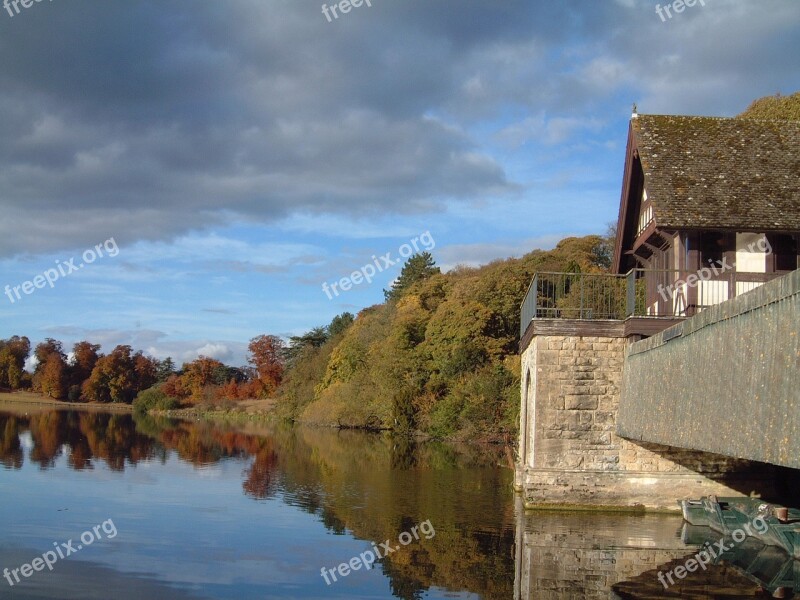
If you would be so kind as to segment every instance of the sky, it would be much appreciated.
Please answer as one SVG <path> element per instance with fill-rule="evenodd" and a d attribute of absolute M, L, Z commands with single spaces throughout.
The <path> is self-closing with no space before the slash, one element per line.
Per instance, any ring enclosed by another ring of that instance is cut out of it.
<path fill-rule="evenodd" d="M 106 353 L 119 343 L 180 363 L 204 354 L 235 366 L 245 364 L 248 340 L 260 334 L 294 335 L 379 302 L 411 250 L 429 250 L 444 270 L 551 248 L 565 236 L 605 233 L 618 211 L 627 129 L 634 101 L 642 114 L 737 115 L 758 97 L 800 91 L 800 0 L 699 0 L 679 12 L 648 0 L 370 0 L 343 12 L 317 0 L 38 0 L 27 7 L 18 2 L 0 9 L 0 336 L 27 335 L 34 344 L 51 336 L 69 347 L 83 339 L 100 344 Z"/>

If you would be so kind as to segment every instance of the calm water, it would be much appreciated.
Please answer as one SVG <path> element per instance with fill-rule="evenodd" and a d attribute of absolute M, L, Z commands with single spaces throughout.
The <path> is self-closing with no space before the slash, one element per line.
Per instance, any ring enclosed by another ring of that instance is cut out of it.
<path fill-rule="evenodd" d="M 680 517 L 542 513 L 525 513 L 515 500 L 502 451 L 410 442 L 381 435 L 295 428 L 237 430 L 220 426 L 97 413 L 52 411 L 18 416 L 0 412 L 0 568 L 8 568 L 11 582 L 0 578 L 0 598 L 124 599 L 253 598 L 579 598 L 766 597 L 733 566 L 717 566 L 688 578 L 668 594 L 658 582 L 656 572 L 680 565 L 701 542 L 703 532 L 690 532 L 687 546 Z M 361 566 L 375 549 L 387 541 L 394 551 L 367 570 Z M 18 572 L 19 584 L 10 571 L 28 563 L 41 571 Z M 337 567 L 354 559 L 359 568 L 344 575 Z M 53 571 L 32 560 L 46 555 Z"/>

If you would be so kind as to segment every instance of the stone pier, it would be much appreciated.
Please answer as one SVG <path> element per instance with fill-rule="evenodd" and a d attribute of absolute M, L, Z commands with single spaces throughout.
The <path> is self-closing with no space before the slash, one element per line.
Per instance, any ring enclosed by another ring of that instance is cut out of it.
<path fill-rule="evenodd" d="M 586 321 L 559 319 L 536 319 L 531 324 L 522 344 L 520 439 L 515 484 L 527 508 L 570 508 L 678 511 L 678 499 L 707 495 L 732 496 L 772 492 L 769 482 L 773 477 L 769 466 L 715 454 L 623 439 L 616 434 L 624 358 L 627 346 L 623 321 Z M 657 409 L 650 416 L 655 420 L 661 418 Z"/>

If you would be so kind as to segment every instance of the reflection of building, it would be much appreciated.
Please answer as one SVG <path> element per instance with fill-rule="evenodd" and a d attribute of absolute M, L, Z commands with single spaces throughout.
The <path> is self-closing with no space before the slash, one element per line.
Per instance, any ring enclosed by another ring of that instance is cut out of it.
<path fill-rule="evenodd" d="M 704 571 L 697 571 L 678 583 L 666 593 L 657 573 L 672 570 L 696 554 L 704 542 L 720 540 L 709 528 L 697 528 L 694 537 L 681 536 L 681 519 L 664 514 L 632 515 L 605 513 L 547 511 L 535 513 L 525 512 L 521 498 L 517 498 L 515 509 L 516 520 L 515 569 L 514 600 L 560 600 L 564 598 L 600 599 L 618 598 L 646 600 L 668 597 L 698 599 L 716 597 L 737 598 L 756 597 L 760 585 L 767 587 L 764 581 L 757 581 L 742 569 L 716 561 Z M 785 563 L 773 558 L 768 549 L 757 556 L 762 560 L 758 564 L 774 578 L 775 567 L 785 567 Z M 743 544 L 744 553 L 736 554 L 738 560 L 747 560 L 750 545 Z M 701 530 L 712 533 L 711 537 L 701 537 Z M 733 561 L 733 552 L 725 558 Z"/>
<path fill-rule="evenodd" d="M 799 268 L 800 245 L 800 122 L 634 114 L 630 124 L 613 268 L 619 275 L 634 269 L 645 269 L 648 282 L 647 314 L 685 316 L 748 291 L 773 278 Z"/>

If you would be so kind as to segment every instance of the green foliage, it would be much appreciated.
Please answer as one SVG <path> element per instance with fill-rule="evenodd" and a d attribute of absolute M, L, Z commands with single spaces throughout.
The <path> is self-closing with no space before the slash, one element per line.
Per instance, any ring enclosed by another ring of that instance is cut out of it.
<path fill-rule="evenodd" d="M 327 333 L 328 335 L 325 340 L 326 342 L 329 337 L 335 337 L 342 334 L 352 325 L 355 320 L 355 316 L 349 312 L 345 312 L 333 318 L 333 319 L 327 328 Z"/>
<path fill-rule="evenodd" d="M 440 269 L 435 266 L 435 262 L 432 256 L 429 252 L 422 252 L 422 253 L 411 256 L 404 265 L 399 276 L 389 290 L 384 290 L 384 296 L 387 301 L 396 300 L 402 296 L 412 285 L 418 282 L 440 273 Z"/>
<path fill-rule="evenodd" d="M 180 407 L 180 403 L 174 398 L 163 392 L 157 385 L 139 393 L 133 403 L 134 411 L 138 413 L 146 413 L 152 410 L 161 410 L 163 411 L 176 409 Z"/>
<path fill-rule="evenodd" d="M 315 388 L 321 381 L 325 375 L 330 355 L 334 347 L 334 344 L 326 344 L 321 347 L 307 346 L 300 349 L 291 363 L 280 389 L 280 400 L 277 406 L 278 415 L 287 420 L 293 420 L 297 418 L 309 403 L 314 400 Z"/>
<path fill-rule="evenodd" d="M 156 373 L 157 382 L 162 383 L 166 381 L 169 377 L 175 373 L 176 369 L 175 363 L 171 357 L 167 357 L 167 358 L 163 360 L 158 362 Z"/>
<path fill-rule="evenodd" d="M 569 266 L 580 272 L 599 273 L 609 264 L 607 238 L 592 236 L 562 240 L 553 251 L 535 251 L 521 258 L 497 261 L 479 268 L 459 267 L 444 275 L 434 268 L 431 256 L 413 259 L 415 266 L 406 270 L 388 295 L 390 302 L 361 311 L 350 326 L 333 334 L 331 323 L 324 343 L 314 330 L 297 338 L 296 353 L 279 393 L 279 411 L 287 418 L 316 423 L 352 427 L 386 427 L 399 432 L 420 431 L 439 437 L 499 438 L 513 433 L 517 426 L 519 403 L 519 360 L 517 353 L 520 305 L 535 271 L 564 271 Z"/>
<path fill-rule="evenodd" d="M 284 350 L 283 356 L 287 366 L 292 366 L 305 350 L 312 348 L 318 348 L 324 345 L 330 337 L 330 328 L 316 327 L 301 336 L 290 336 L 289 340 L 289 344 Z M 334 321 L 338 318 L 337 316 Z"/>
<path fill-rule="evenodd" d="M 437 437 L 452 437 L 459 434 L 463 437 L 481 433 L 481 427 L 492 424 L 494 433 L 513 431 L 516 425 L 513 406 L 519 403 L 519 387 L 517 378 L 502 364 L 492 364 L 484 367 L 460 379 L 446 397 L 436 405 L 430 416 L 430 432 Z"/>

